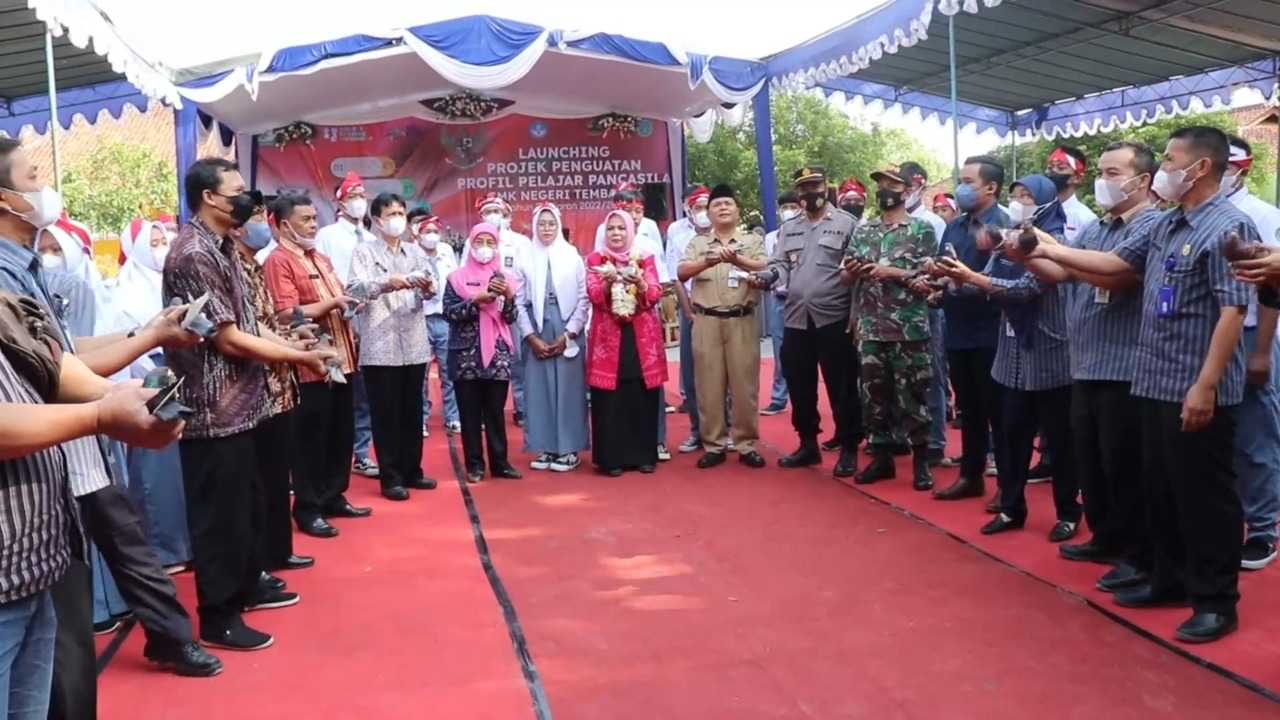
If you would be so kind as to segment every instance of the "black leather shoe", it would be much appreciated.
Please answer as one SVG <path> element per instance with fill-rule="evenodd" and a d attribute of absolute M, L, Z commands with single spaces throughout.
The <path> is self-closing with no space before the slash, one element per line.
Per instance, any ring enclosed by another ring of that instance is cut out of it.
<path fill-rule="evenodd" d="M 223 666 L 219 659 L 206 651 L 202 646 L 195 642 L 180 644 L 173 642 L 154 642 L 149 639 L 145 644 L 143 653 L 145 658 L 162 666 L 171 669 L 179 675 L 187 677 L 212 677 L 222 672 Z"/>
<path fill-rule="evenodd" d="M 1148 581 L 1147 583 L 1115 592 L 1113 596 L 1116 603 L 1124 607 L 1140 609 L 1153 608 L 1168 608 L 1189 607 L 1189 602 L 1184 592 L 1163 590 L 1156 591 Z"/>
<path fill-rule="evenodd" d="M 1114 565 L 1118 563 L 1118 553 L 1099 543 L 1094 537 L 1084 543 L 1076 544 L 1065 544 L 1059 547 L 1059 554 L 1065 559 L 1082 562 L 1089 562 L 1101 564 Z"/>
<path fill-rule="evenodd" d="M 1013 519 L 1009 518 L 1003 514 L 999 514 L 993 519 L 981 528 L 980 532 L 984 535 L 993 535 L 1013 530 L 1022 529 L 1025 524 L 1025 518 L 1019 519 Z"/>
<path fill-rule="evenodd" d="M 315 558 L 310 556 L 301 556 L 295 554 L 286 559 L 283 564 L 272 569 L 279 571 L 288 570 L 297 570 L 311 568 L 315 563 Z"/>
<path fill-rule="evenodd" d="M 1212 642 L 1220 639 L 1238 628 L 1238 616 L 1235 612 L 1227 614 L 1213 613 L 1196 613 L 1189 619 L 1180 625 L 1175 632 L 1175 638 L 1185 643 L 1198 644 Z"/>
<path fill-rule="evenodd" d="M 833 469 L 833 476 L 840 478 L 844 478 L 853 477 L 856 471 L 857 459 L 856 448 L 841 448 L 839 457 Z"/>
<path fill-rule="evenodd" d="M 990 502 L 986 505 L 985 510 L 987 513 L 994 514 L 1002 512 L 1001 493 L 998 487 Z"/>
<path fill-rule="evenodd" d="M 656 466 L 651 464 L 646 464 L 638 467 L 638 472 L 645 475 L 652 474 L 656 471 Z"/>
<path fill-rule="evenodd" d="M 339 534 L 339 530 L 322 518 L 318 517 L 310 520 L 298 522 L 298 527 L 301 532 L 312 537 L 323 538 L 330 538 L 335 537 Z"/>
<path fill-rule="evenodd" d="M 1149 575 L 1135 568 L 1127 563 L 1121 562 L 1100 577 L 1096 584 L 1097 589 L 1105 592 L 1112 593 L 1140 586 L 1149 582 Z"/>
<path fill-rule="evenodd" d="M 934 481 L 930 468 L 928 451 L 926 447 L 922 446 L 913 449 L 913 489 L 922 492 L 933 489 Z"/>
<path fill-rule="evenodd" d="M 862 471 L 858 472 L 854 480 L 855 484 L 870 484 L 878 481 L 896 478 L 896 467 L 892 455 L 882 449 Z"/>
<path fill-rule="evenodd" d="M 697 461 L 696 466 L 700 469 L 708 469 L 713 468 L 722 464 L 726 461 L 726 455 L 722 452 L 705 452 Z"/>
<path fill-rule="evenodd" d="M 780 467 L 791 469 L 811 466 L 820 464 L 822 460 L 821 452 L 815 440 L 804 440 L 796 451 L 779 459 L 778 463 Z"/>
<path fill-rule="evenodd" d="M 1063 542 L 1075 536 L 1078 530 L 1079 524 L 1075 522 L 1062 521 L 1060 520 L 1054 525 L 1049 534 L 1048 538 L 1050 542 Z"/>
<path fill-rule="evenodd" d="M 603 469 L 603 468 L 599 471 L 607 477 L 612 478 L 617 478 L 623 476 L 623 470 L 619 468 L 615 468 Z"/>
<path fill-rule="evenodd" d="M 423 477 L 406 482 L 406 487 L 410 489 L 427 490 L 432 490 L 437 488 L 437 481 L 431 478 Z"/>
<path fill-rule="evenodd" d="M 410 498 L 408 490 L 401 486 L 393 486 L 395 487 L 383 488 L 381 492 L 384 498 L 393 501 L 405 501 Z"/>
<path fill-rule="evenodd" d="M 957 479 L 952 485 L 940 490 L 936 490 L 933 494 L 934 499 L 944 501 L 950 501 L 973 498 L 979 498 L 985 496 L 985 483 L 982 479 L 972 480 L 962 476 Z"/>
<path fill-rule="evenodd" d="M 820 447 L 822 451 L 833 452 L 842 448 L 844 443 L 843 441 L 836 437 L 832 437 L 832 438 L 822 443 Z"/>
<path fill-rule="evenodd" d="M 523 478 L 523 475 L 518 471 L 512 467 L 507 467 L 493 470 L 491 475 L 495 478 L 513 480 L 518 480 Z M 433 485 L 434 488 L 434 481 L 432 481 Z"/>
<path fill-rule="evenodd" d="M 767 464 L 762 455 L 755 451 L 743 454 L 740 454 L 738 459 L 740 463 L 754 469 L 764 468 Z"/>
<path fill-rule="evenodd" d="M 370 516 L 372 512 L 372 508 L 359 508 L 352 505 L 348 501 L 343 501 L 325 511 L 322 515 L 326 518 L 361 518 Z"/>

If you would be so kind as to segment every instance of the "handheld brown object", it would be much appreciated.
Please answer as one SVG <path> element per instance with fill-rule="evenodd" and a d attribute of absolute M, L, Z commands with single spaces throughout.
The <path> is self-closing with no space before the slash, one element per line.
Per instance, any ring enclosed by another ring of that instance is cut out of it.
<path fill-rule="evenodd" d="M 1035 232 L 1032 228 L 1028 227 L 1022 230 L 1017 238 L 1017 245 L 1019 253 L 1024 256 L 1029 254 L 1035 250 L 1039 244 L 1039 239 Z"/>
<path fill-rule="evenodd" d="M 1269 252 L 1265 246 L 1259 243 L 1245 242 L 1244 233 L 1237 227 L 1227 231 L 1224 246 L 1224 253 L 1229 262 L 1234 262 L 1255 259 L 1259 259 L 1266 256 Z"/>

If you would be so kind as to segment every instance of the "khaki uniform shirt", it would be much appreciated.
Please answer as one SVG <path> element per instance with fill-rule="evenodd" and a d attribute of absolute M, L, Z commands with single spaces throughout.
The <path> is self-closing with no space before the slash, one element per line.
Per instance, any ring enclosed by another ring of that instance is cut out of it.
<path fill-rule="evenodd" d="M 690 296 L 692 304 L 704 308 L 725 310 L 758 305 L 760 292 L 749 287 L 747 280 L 748 272 L 730 263 L 722 262 L 705 270 L 691 279 L 692 290 Z M 751 232 L 738 229 L 727 244 L 736 246 L 739 256 L 762 263 L 767 261 L 763 239 Z M 726 244 L 712 235 L 698 234 L 689 242 L 681 262 L 698 261 L 704 259 L 710 250 L 718 250 Z"/>

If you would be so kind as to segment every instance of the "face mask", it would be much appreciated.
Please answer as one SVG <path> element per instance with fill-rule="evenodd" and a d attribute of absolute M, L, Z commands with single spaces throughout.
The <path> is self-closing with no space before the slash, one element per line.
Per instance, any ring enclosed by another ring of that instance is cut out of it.
<path fill-rule="evenodd" d="M 863 216 L 865 211 L 865 205 L 854 203 L 841 204 L 841 209 L 851 214 L 860 220 Z"/>
<path fill-rule="evenodd" d="M 169 252 L 169 245 L 164 245 L 159 247 L 153 248 L 151 250 L 156 267 L 164 269 L 165 261 Z"/>
<path fill-rule="evenodd" d="M 472 247 L 472 254 L 480 264 L 486 264 L 493 260 L 496 251 L 493 247 L 487 246 L 480 247 Z"/>
<path fill-rule="evenodd" d="M 1072 176 L 1068 174 L 1056 173 L 1050 173 L 1046 172 L 1046 177 L 1052 181 L 1057 191 L 1061 192 L 1068 187 Z"/>
<path fill-rule="evenodd" d="M 503 219 L 501 212 L 490 212 L 492 213 L 487 213 L 482 216 L 482 220 L 487 223 L 500 227 Z"/>
<path fill-rule="evenodd" d="M 63 202 L 60 193 L 50 186 L 47 185 L 36 192 L 8 191 L 21 196 L 33 208 L 26 212 L 13 212 L 18 216 L 37 229 L 42 229 L 55 223 L 63 212 Z"/>
<path fill-rule="evenodd" d="M 63 257 L 51 254 L 42 254 L 41 257 L 42 266 L 46 269 L 51 270 L 61 270 L 65 268 L 65 261 Z"/>
<path fill-rule="evenodd" d="M 1018 201 L 1011 201 L 1009 207 L 1008 215 L 1011 223 L 1018 224 L 1031 220 L 1035 215 L 1037 211 L 1037 207 L 1033 205 L 1028 205 Z"/>
<path fill-rule="evenodd" d="M 978 205 L 979 199 L 977 192 L 970 185 L 962 184 L 957 187 L 955 194 L 955 199 L 959 210 L 963 212 L 967 212 L 974 209 Z"/>
<path fill-rule="evenodd" d="M 271 239 L 271 233 L 270 228 L 265 221 L 257 221 L 255 222 L 249 222 L 244 225 L 245 235 L 241 240 L 245 245 L 255 251 L 265 248 L 269 243 Z"/>
<path fill-rule="evenodd" d="M 295 244 L 305 250 L 313 250 L 318 242 L 316 237 L 306 238 L 300 236 L 291 226 L 285 225 L 281 225 L 281 232 L 289 234 Z"/>
<path fill-rule="evenodd" d="M 708 228 L 711 224 L 707 211 L 703 210 L 695 213 L 692 218 L 692 222 L 696 228 Z"/>
<path fill-rule="evenodd" d="M 1100 177 L 1095 180 L 1095 197 L 1100 207 L 1108 211 L 1126 201 L 1134 193 L 1125 191 L 1124 187 L 1134 178 L 1119 180 L 1108 180 Z"/>
<path fill-rule="evenodd" d="M 900 191 L 895 191 L 882 188 L 877 190 L 877 201 L 878 207 L 882 210 L 888 210 L 893 209 L 903 204 L 903 193 Z"/>
<path fill-rule="evenodd" d="M 905 204 L 908 209 L 913 211 L 920 205 L 923 192 L 923 188 L 919 188 L 912 192 L 906 197 Z"/>
<path fill-rule="evenodd" d="M 239 228 L 244 226 L 254 214 L 254 202 L 252 197 L 247 193 L 242 193 L 235 195 L 218 195 L 226 200 L 231 209 L 227 211 L 233 222 L 233 227 Z"/>
<path fill-rule="evenodd" d="M 807 211 L 814 212 L 824 207 L 826 203 L 826 195 L 824 192 L 810 191 L 801 194 L 799 198 L 801 206 Z"/>
<path fill-rule="evenodd" d="M 427 232 L 421 236 L 421 240 L 424 247 L 429 250 L 434 249 L 438 246 L 440 238 L 439 234 L 434 232 Z"/>
<path fill-rule="evenodd" d="M 1220 185 L 1220 191 L 1228 195 L 1234 194 L 1243 184 L 1237 182 L 1241 179 L 1239 174 L 1233 175 L 1224 173 Z"/>
<path fill-rule="evenodd" d="M 508 230 L 511 228 L 511 218 L 504 216 L 500 220 L 499 225 L 501 229 Z"/>
<path fill-rule="evenodd" d="M 781 218 L 783 222 L 788 221 L 794 218 L 799 214 L 797 210 L 791 209 L 786 209 L 781 212 Z"/>
<path fill-rule="evenodd" d="M 1163 168 L 1158 171 L 1153 181 L 1152 189 L 1163 199 L 1170 202 L 1178 202 L 1185 193 L 1190 190 L 1195 181 L 1187 181 L 1186 177 L 1191 167 L 1195 167 L 1195 162 L 1190 167 L 1170 172 L 1166 172 Z"/>
<path fill-rule="evenodd" d="M 390 237 L 401 237 L 405 231 L 408 220 L 404 217 L 394 217 L 380 222 L 379 223 L 383 232 Z"/>
<path fill-rule="evenodd" d="M 363 218 L 368 208 L 367 200 L 363 198 L 358 198 L 345 202 L 342 206 L 345 212 L 353 218 L 358 219 Z"/>

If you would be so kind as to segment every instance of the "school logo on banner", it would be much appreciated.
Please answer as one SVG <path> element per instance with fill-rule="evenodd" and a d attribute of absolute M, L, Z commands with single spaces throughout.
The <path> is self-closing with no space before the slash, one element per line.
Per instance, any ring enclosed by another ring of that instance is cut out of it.
<path fill-rule="evenodd" d="M 529 129 L 531 138 L 540 140 L 544 139 L 548 136 L 549 130 L 548 124 L 540 120 L 530 123 Z"/>

